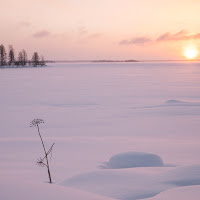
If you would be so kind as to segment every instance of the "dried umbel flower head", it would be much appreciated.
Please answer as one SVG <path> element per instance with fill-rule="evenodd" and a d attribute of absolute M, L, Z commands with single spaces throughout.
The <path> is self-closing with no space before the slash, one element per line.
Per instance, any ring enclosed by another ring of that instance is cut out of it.
<path fill-rule="evenodd" d="M 42 123 L 44 123 L 44 120 L 40 119 L 35 119 L 31 121 L 30 126 L 31 127 L 37 126 Z"/>

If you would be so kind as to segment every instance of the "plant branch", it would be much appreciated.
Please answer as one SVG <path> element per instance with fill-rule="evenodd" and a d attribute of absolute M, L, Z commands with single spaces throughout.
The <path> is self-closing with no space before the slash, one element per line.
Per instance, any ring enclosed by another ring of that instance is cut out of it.
<path fill-rule="evenodd" d="M 48 156 L 48 153 L 49 155 L 52 151 L 53 147 L 55 143 L 54 142 L 48 151 L 46 155 Z M 43 161 L 46 157 L 46 156 L 42 159 Z"/>

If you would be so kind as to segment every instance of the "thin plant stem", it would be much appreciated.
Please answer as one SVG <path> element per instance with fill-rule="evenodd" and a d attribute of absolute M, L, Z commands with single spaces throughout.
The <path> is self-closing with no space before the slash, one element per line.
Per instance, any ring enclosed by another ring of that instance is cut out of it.
<path fill-rule="evenodd" d="M 52 183 L 52 181 L 50 172 L 50 168 L 47 154 L 44 143 L 42 137 L 40 133 L 39 125 L 37 124 L 38 131 L 42 144 L 44 151 L 47 164 L 46 166 L 47 166 L 49 178 L 49 182 Z"/>

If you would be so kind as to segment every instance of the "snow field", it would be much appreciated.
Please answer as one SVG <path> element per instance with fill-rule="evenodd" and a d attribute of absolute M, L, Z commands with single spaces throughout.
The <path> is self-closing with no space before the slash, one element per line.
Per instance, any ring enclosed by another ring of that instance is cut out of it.
<path fill-rule="evenodd" d="M 200 113 L 200 85 L 199 78 L 200 70 L 199 63 L 117 63 L 99 64 L 95 63 L 89 64 L 53 64 L 49 67 L 39 68 L 0 69 L 0 90 L 1 94 L 0 103 L 0 173 L 1 177 L 0 184 L 0 199 L 12 200 L 35 199 L 100 199 L 105 200 L 110 198 L 126 200 L 132 200 L 148 198 L 153 199 L 166 199 L 168 195 L 172 199 L 186 199 L 196 200 L 199 196 L 199 191 L 200 137 L 199 133 L 200 129 L 199 117 Z M 39 168 L 35 163 L 38 158 L 43 155 L 42 148 L 36 130 L 28 125 L 35 118 L 42 118 L 45 122 L 40 129 L 47 147 L 55 141 L 55 147 L 50 165 L 54 184 L 47 184 L 48 178 L 45 169 Z M 147 155 L 156 155 L 155 160 L 149 160 L 136 153 L 126 154 L 126 152 L 143 152 Z M 136 168 L 137 162 L 142 162 Z M 100 165 L 107 169 L 99 168 Z"/>

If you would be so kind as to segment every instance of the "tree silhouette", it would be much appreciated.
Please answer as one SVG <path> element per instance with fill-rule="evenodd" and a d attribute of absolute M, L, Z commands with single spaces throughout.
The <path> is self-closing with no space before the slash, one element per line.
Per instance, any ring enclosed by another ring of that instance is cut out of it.
<path fill-rule="evenodd" d="M 39 52 L 34 52 L 33 56 L 32 57 L 32 63 L 34 67 L 35 67 L 40 64 L 40 59 L 38 53 Z"/>
<path fill-rule="evenodd" d="M 21 50 L 18 55 L 18 64 L 22 66 L 23 66 L 24 61 L 23 56 L 23 54 Z"/>
<path fill-rule="evenodd" d="M 15 53 L 14 49 L 12 45 L 9 45 L 9 49 L 8 58 L 8 64 L 10 65 L 14 65 L 15 63 Z"/>
<path fill-rule="evenodd" d="M 0 47 L 0 64 L 1 66 L 5 66 L 7 64 L 6 61 L 6 52 L 5 48 L 3 44 L 1 44 Z"/>
<path fill-rule="evenodd" d="M 38 52 L 34 52 L 31 60 L 28 60 L 27 52 L 24 49 L 19 52 L 17 58 L 15 58 L 15 51 L 12 45 L 9 45 L 8 56 L 8 63 L 7 60 L 7 55 L 6 50 L 3 44 L 1 44 L 0 47 L 0 66 L 10 65 L 14 65 L 18 67 L 19 66 L 28 66 L 26 65 L 37 67 L 38 65 L 43 66 L 47 65 L 46 64 L 46 62 L 43 56 L 39 57 L 39 56 Z"/>
<path fill-rule="evenodd" d="M 27 56 L 27 54 L 25 50 L 23 48 L 23 50 L 19 52 L 18 59 L 19 65 L 24 66 L 26 65 L 28 61 Z"/>
<path fill-rule="evenodd" d="M 27 64 L 28 60 L 27 54 L 25 50 L 23 48 L 22 52 L 23 62 L 23 66 L 25 66 Z"/>

